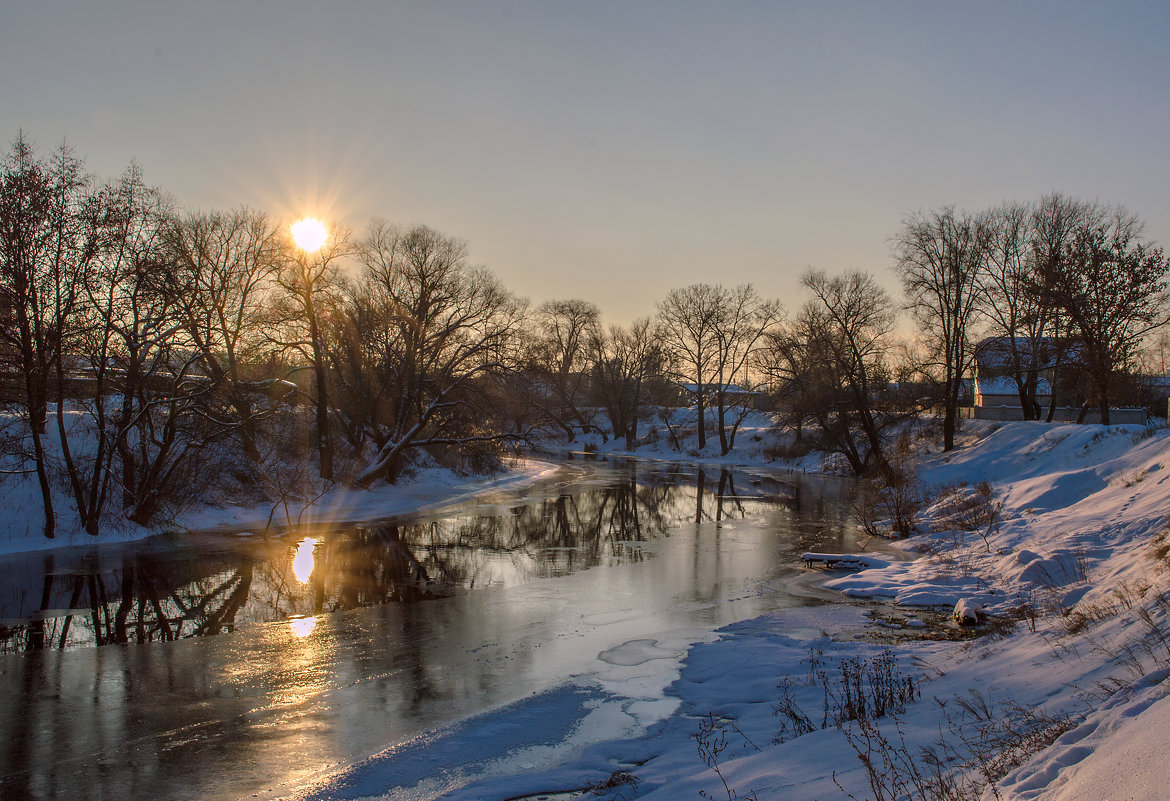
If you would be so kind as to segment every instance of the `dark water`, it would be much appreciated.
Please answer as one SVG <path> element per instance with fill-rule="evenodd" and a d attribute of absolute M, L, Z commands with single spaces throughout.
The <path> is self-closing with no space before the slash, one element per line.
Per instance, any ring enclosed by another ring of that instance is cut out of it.
<path fill-rule="evenodd" d="M 656 633 L 707 629 L 804 600 L 785 595 L 776 580 L 796 569 L 802 550 L 852 550 L 855 546 L 842 515 L 844 484 L 820 478 L 623 463 L 572 464 L 533 487 L 441 509 L 424 518 L 297 532 L 274 538 L 210 536 L 0 560 L 0 722 L 6 733 L 0 752 L 0 798 L 233 798 L 281 792 L 390 745 L 595 669 L 600 653 Z"/>

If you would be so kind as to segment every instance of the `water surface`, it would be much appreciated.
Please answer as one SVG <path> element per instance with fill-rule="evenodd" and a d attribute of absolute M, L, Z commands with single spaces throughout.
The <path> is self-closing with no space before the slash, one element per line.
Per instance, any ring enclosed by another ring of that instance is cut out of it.
<path fill-rule="evenodd" d="M 530 488 L 505 492 L 436 510 L 424 517 L 261 537 L 210 536 L 14 558 L 0 562 L 0 723 L 7 731 L 0 755 L 0 796 L 68 799 L 231 798 L 278 794 L 377 751 L 625 660 L 651 659 L 659 642 L 690 642 L 702 632 L 779 607 L 809 602 L 785 593 L 780 580 L 798 569 L 801 551 L 854 550 L 851 527 L 843 525 L 843 483 L 827 479 L 628 462 L 577 462 Z"/>

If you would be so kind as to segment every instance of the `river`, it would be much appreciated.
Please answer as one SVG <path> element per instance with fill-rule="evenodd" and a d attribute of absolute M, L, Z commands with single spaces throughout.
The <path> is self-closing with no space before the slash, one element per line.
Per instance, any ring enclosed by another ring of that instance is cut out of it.
<path fill-rule="evenodd" d="M 468 719 L 561 687 L 601 687 L 611 695 L 628 691 L 642 701 L 622 706 L 624 719 L 597 727 L 596 737 L 631 731 L 668 712 L 661 694 L 689 645 L 722 625 L 813 600 L 786 592 L 783 580 L 798 571 L 801 551 L 854 551 L 853 527 L 845 524 L 845 481 L 791 474 L 623 461 L 569 462 L 539 483 L 435 509 L 422 516 L 287 533 L 278 537 L 207 535 L 7 558 L 0 565 L 0 797 L 70 799 L 213 799 L 283 796 L 385 749 L 409 749 Z M 402 774 L 403 787 L 426 785 L 428 767 Z M 565 723 L 565 731 L 537 737 L 546 747 L 578 730 Z"/>

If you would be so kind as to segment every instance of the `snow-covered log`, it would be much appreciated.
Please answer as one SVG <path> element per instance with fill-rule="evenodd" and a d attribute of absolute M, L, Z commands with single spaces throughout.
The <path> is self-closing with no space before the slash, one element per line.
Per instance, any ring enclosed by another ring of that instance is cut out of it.
<path fill-rule="evenodd" d="M 828 569 L 847 569 L 858 570 L 870 568 L 881 568 L 890 565 L 887 561 L 872 556 L 861 554 L 841 554 L 806 552 L 800 557 L 806 566 L 810 567 L 817 563 Z"/>

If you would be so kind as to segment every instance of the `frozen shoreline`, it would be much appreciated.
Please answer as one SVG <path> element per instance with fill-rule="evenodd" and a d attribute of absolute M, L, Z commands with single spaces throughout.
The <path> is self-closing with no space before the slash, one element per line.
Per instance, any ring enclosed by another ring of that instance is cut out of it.
<path fill-rule="evenodd" d="M 781 726 L 774 713 L 781 677 L 790 676 L 792 699 L 819 723 L 823 695 L 814 668 L 831 677 L 840 659 L 878 659 L 888 642 L 902 672 L 919 680 L 922 698 L 876 723 L 912 756 L 961 718 L 957 711 L 981 698 L 998 720 L 1031 713 L 1053 722 L 1054 743 L 1032 754 L 1020 753 L 997 785 L 1000 798 L 1057 801 L 1160 798 L 1168 772 L 1152 757 L 1170 714 L 1170 647 L 1161 639 L 1170 628 L 1165 509 L 1170 507 L 1170 433 L 1140 428 L 1013 423 L 971 425 L 963 448 L 923 458 L 922 475 L 932 485 L 991 480 L 1003 505 L 999 528 L 978 534 L 947 527 L 943 505 L 926 510 L 934 525 L 903 545 L 936 551 L 916 559 L 831 578 L 809 592 L 842 591 L 841 604 L 786 610 L 722 628 L 715 639 L 692 646 L 667 696 L 678 700 L 675 709 L 640 736 L 597 744 L 551 766 L 531 758 L 533 743 L 462 778 L 434 775 L 412 788 L 385 789 L 395 782 L 369 763 L 325 786 L 304 792 L 310 798 L 515 799 L 595 797 L 665 801 L 708 794 L 714 798 L 813 799 L 872 796 L 868 776 L 846 738 L 833 725 L 776 743 Z M 936 641 L 914 638 L 941 625 L 938 610 L 960 598 L 974 598 L 1000 620 L 978 637 Z M 509 718 L 506 709 L 467 723 L 464 761 L 488 756 L 473 745 Z M 698 757 L 695 741 L 705 728 L 726 738 L 713 770 Z M 568 714 L 572 695 L 564 692 L 526 701 L 533 708 Z M 890 599 L 891 606 L 874 620 L 847 597 Z M 606 786 L 599 796 L 584 796 L 584 789 Z"/>
<path fill-rule="evenodd" d="M 544 452 L 510 460 L 506 472 L 490 477 L 460 475 L 446 468 L 422 467 L 396 484 L 379 484 L 363 491 L 337 485 L 309 503 L 290 503 L 287 509 L 280 503 L 250 506 L 212 505 L 194 506 L 180 513 L 174 521 L 146 528 L 124 520 L 107 520 L 98 538 L 85 534 L 71 503 L 59 504 L 56 538 L 47 540 L 41 531 L 43 513 L 38 489 L 32 474 L 0 484 L 0 556 L 57 549 L 133 542 L 176 531 L 233 532 L 265 528 L 271 516 L 273 526 L 280 529 L 299 524 L 342 523 L 416 514 L 498 490 L 524 487 L 571 463 L 562 456 L 595 443 L 584 435 L 576 443 L 550 442 Z M 821 472 L 820 458 L 774 462 L 761 451 L 768 439 L 772 423 L 768 415 L 754 414 L 742 428 L 738 448 L 722 458 L 711 453 L 678 453 L 661 442 L 630 451 L 620 448 L 618 439 L 599 446 L 598 455 L 727 467 L 754 467 L 802 472 Z"/>
<path fill-rule="evenodd" d="M 333 524 L 419 514 L 501 490 L 520 488 L 553 474 L 562 465 L 538 459 L 516 459 L 506 473 L 490 477 L 466 477 L 442 468 L 428 469 L 396 485 L 380 485 L 367 490 L 354 490 L 338 486 L 307 505 L 290 504 L 289 514 L 293 525 Z M 35 530 L 26 531 L 25 535 L 0 539 L 0 556 L 68 548 L 91 547 L 140 541 L 176 531 L 235 532 L 265 529 L 273 507 L 246 506 L 206 507 L 189 510 L 167 526 L 143 527 L 130 523 L 109 527 L 96 538 L 79 531 L 77 526 L 63 527 L 54 539 L 47 539 Z M 272 517 L 273 527 L 280 529 L 290 527 L 282 509 Z M 14 524 L 9 530 L 20 530 Z"/>
<path fill-rule="evenodd" d="M 568 684 L 428 735 L 443 741 L 456 773 L 437 773 L 420 761 L 409 789 L 387 772 L 411 763 L 411 746 L 352 767 L 290 797 L 302 798 L 484 799 L 573 798 L 586 788 L 617 781 L 599 797 L 662 800 L 726 794 L 720 777 L 739 799 L 822 799 L 872 795 L 869 778 L 846 738 L 832 726 L 778 743 L 777 686 L 784 676 L 793 676 L 792 695 L 810 719 L 820 721 L 823 692 L 814 675 L 817 663 L 831 676 L 842 658 L 877 659 L 889 643 L 903 673 L 921 681 L 922 699 L 907 705 L 898 725 L 910 752 L 935 741 L 957 699 L 985 698 L 994 714 L 1007 715 L 1012 705 L 1058 719 L 1067 715 L 1070 729 L 1046 748 L 1021 759 L 996 785 L 1002 798 L 1054 801 L 1159 798 L 1168 774 L 1154 758 L 1135 762 L 1129 754 L 1146 754 L 1170 720 L 1170 542 L 1165 511 L 1170 503 L 1170 432 L 1136 427 L 969 422 L 962 446 L 948 454 L 925 453 L 920 473 L 928 485 L 968 488 L 988 480 L 1001 507 L 998 523 L 984 531 L 957 529 L 943 501 L 926 510 L 921 533 L 897 546 L 927 552 L 916 559 L 842 575 L 808 572 L 792 584 L 813 597 L 838 603 L 777 612 L 720 629 L 686 650 L 677 681 L 647 696 L 623 695 L 671 646 L 668 637 L 632 641 L 610 654 L 615 684 Z M 417 513 L 536 481 L 563 466 L 533 459 L 487 482 L 435 471 L 400 485 L 325 497 L 312 507 L 312 522 Z M 997 620 L 982 637 L 947 642 L 916 639 L 942 626 L 943 611 L 961 598 L 979 604 Z M 814 462 L 771 464 L 760 449 L 746 448 L 725 458 L 648 450 L 628 454 L 615 447 L 598 454 L 812 472 Z M 264 525 L 268 509 L 210 509 L 183 517 L 189 529 L 237 531 Z M 591 726 L 610 730 L 618 718 L 654 722 L 632 737 L 576 747 Z M 696 755 L 696 738 L 706 725 L 717 725 L 726 742 L 714 769 Z M 94 544 L 89 538 L 44 540 L 0 542 L 0 553 Z M 880 615 L 872 618 L 849 598 L 883 600 Z M 157 534 L 140 530 L 137 536 L 103 538 L 102 544 Z M 892 718 L 878 721 L 891 737 Z"/>

